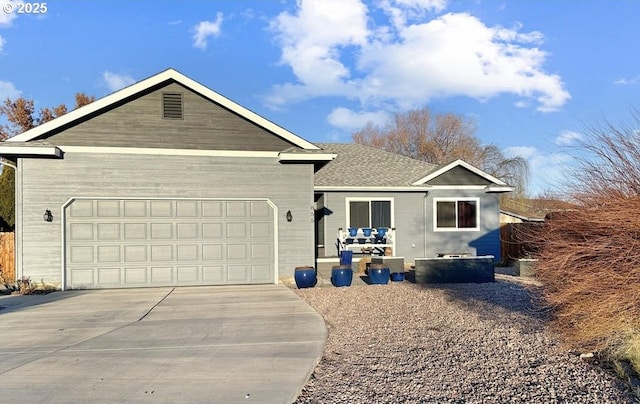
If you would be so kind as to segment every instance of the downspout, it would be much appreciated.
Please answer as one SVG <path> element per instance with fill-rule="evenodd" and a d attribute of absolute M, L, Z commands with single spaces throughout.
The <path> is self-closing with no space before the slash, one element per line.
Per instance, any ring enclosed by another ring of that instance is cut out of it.
<path fill-rule="evenodd" d="M 424 232 L 424 241 L 422 257 L 427 257 L 426 252 L 427 252 L 428 240 L 427 240 L 429 232 L 427 231 L 428 227 L 428 220 L 429 222 L 428 215 L 427 206 L 428 196 L 429 192 L 427 191 L 424 196 L 423 208 L 424 212 L 424 225 L 425 223 Z"/>

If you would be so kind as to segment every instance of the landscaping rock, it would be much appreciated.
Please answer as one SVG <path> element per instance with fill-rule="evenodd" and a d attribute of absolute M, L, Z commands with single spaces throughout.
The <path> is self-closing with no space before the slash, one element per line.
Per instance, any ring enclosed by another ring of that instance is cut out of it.
<path fill-rule="evenodd" d="M 544 316 L 531 302 L 537 286 L 499 279 L 494 283 L 416 285 L 408 282 L 346 288 L 314 288 L 295 291 L 324 317 L 329 333 L 323 357 L 295 403 L 549 403 L 635 403 L 627 386 L 612 373 L 585 361 L 563 349 L 553 334 L 544 327 Z"/>

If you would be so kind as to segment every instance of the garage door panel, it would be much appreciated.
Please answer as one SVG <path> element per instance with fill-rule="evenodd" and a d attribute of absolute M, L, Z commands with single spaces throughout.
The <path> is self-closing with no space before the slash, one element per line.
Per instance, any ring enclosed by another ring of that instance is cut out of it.
<path fill-rule="evenodd" d="M 177 208 L 176 211 L 177 217 L 181 218 L 186 217 L 191 217 L 191 218 L 199 216 L 198 207 L 198 201 L 177 201 L 176 204 Z"/>
<path fill-rule="evenodd" d="M 275 282 L 275 245 L 274 208 L 265 200 L 132 200 L 106 199 L 90 200 L 80 199 L 72 202 L 65 210 L 66 285 L 70 288 L 93 288 L 215 284 L 270 283 Z"/>
<path fill-rule="evenodd" d="M 270 269 L 268 265 L 252 265 L 251 269 L 252 273 L 252 277 L 253 281 L 266 281 L 269 279 L 270 275 Z"/>
<path fill-rule="evenodd" d="M 165 239 L 173 239 L 173 223 L 151 223 L 151 238 L 160 240 Z"/>
<path fill-rule="evenodd" d="M 69 259 L 71 263 L 93 263 L 93 246 L 73 246 L 70 250 Z"/>
<path fill-rule="evenodd" d="M 145 223 L 124 223 L 124 240 L 146 240 L 148 237 Z"/>
<path fill-rule="evenodd" d="M 176 227 L 177 239 L 198 239 L 198 223 L 177 223 Z"/>
<path fill-rule="evenodd" d="M 197 266 L 180 266 L 177 268 L 178 282 L 181 283 L 192 283 L 196 282 L 200 279 L 198 275 L 199 267 Z"/>
<path fill-rule="evenodd" d="M 143 218 L 147 216 L 147 203 L 144 201 L 126 200 L 121 203 L 124 207 L 124 217 L 135 218 Z"/>
<path fill-rule="evenodd" d="M 119 201 L 104 200 L 97 201 L 97 217 L 120 217 L 120 205 L 121 205 Z"/>
<path fill-rule="evenodd" d="M 74 223 L 70 226 L 69 233 L 69 238 L 74 241 L 79 240 L 93 240 L 93 227 L 94 227 L 92 223 Z"/>
<path fill-rule="evenodd" d="M 220 265 L 215 266 L 203 266 L 203 280 L 207 281 L 218 282 L 222 282 L 224 279 L 223 273 L 224 267 Z"/>
<path fill-rule="evenodd" d="M 147 267 L 125 267 L 124 271 L 125 275 L 125 283 L 131 285 L 139 286 L 145 284 L 147 281 Z"/>
<path fill-rule="evenodd" d="M 202 216 L 205 217 L 219 218 L 223 217 L 223 206 L 224 202 L 218 201 L 202 201 Z"/>
<path fill-rule="evenodd" d="M 223 236 L 223 223 L 202 223 L 202 238 L 208 240 L 220 240 Z"/>
<path fill-rule="evenodd" d="M 124 245 L 124 263 L 137 262 L 147 262 L 147 245 Z"/>
<path fill-rule="evenodd" d="M 151 284 L 170 284 L 174 282 L 173 271 L 173 267 L 151 267 Z"/>
<path fill-rule="evenodd" d="M 97 247 L 97 263 L 114 262 L 120 262 L 120 245 L 102 245 Z"/>
<path fill-rule="evenodd" d="M 173 217 L 173 205 L 171 201 L 166 201 L 164 200 L 162 201 L 155 200 L 150 202 L 151 213 L 150 216 L 156 218 L 160 218 Z"/>
<path fill-rule="evenodd" d="M 244 218 L 246 215 L 246 202 L 240 201 L 230 201 L 226 203 L 226 217 L 239 217 Z"/>
<path fill-rule="evenodd" d="M 98 268 L 98 283 L 100 284 L 118 286 L 121 284 L 121 268 Z"/>
<path fill-rule="evenodd" d="M 198 245 L 178 245 L 177 250 L 177 261 L 195 261 L 199 259 L 198 254 Z"/>
<path fill-rule="evenodd" d="M 151 248 L 151 258 L 150 256 L 151 261 L 173 261 L 173 245 L 152 245 Z"/>
<path fill-rule="evenodd" d="M 75 285 L 87 287 L 95 284 L 94 273 L 94 268 L 79 268 L 71 271 L 70 276 L 72 284 Z"/>
<path fill-rule="evenodd" d="M 75 200 L 71 206 L 69 207 L 68 212 L 69 217 L 93 217 L 93 202 L 85 200 Z"/>
<path fill-rule="evenodd" d="M 232 264 L 227 266 L 228 270 L 227 271 L 227 277 L 230 281 L 235 282 L 243 282 L 243 283 L 247 281 L 247 265 L 236 264 Z"/>
<path fill-rule="evenodd" d="M 219 261 L 223 259 L 223 244 L 206 244 L 202 246 L 202 255 L 203 253 L 202 259 L 205 261 Z"/>
<path fill-rule="evenodd" d="M 121 228 L 119 223 L 98 223 L 96 227 L 97 227 L 97 239 L 106 241 L 109 240 L 119 240 L 121 236 L 120 232 L 120 228 Z"/>

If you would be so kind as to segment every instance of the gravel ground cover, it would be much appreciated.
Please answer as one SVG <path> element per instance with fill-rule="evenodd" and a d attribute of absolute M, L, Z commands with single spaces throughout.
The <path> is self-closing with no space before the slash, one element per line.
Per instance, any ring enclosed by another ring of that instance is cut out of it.
<path fill-rule="evenodd" d="M 637 403 L 623 383 L 610 373 L 564 349 L 544 326 L 544 315 L 535 309 L 532 299 L 536 286 L 501 279 L 494 283 L 474 284 L 419 285 L 406 282 L 353 287 L 300 289 L 294 291 L 324 317 L 328 330 L 328 337 L 323 357 L 295 403 L 610 403 Z"/>

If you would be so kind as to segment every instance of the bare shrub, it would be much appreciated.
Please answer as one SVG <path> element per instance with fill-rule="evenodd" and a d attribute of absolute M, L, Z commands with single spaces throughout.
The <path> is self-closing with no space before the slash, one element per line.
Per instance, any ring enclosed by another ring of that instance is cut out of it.
<path fill-rule="evenodd" d="M 629 360 L 637 372 L 640 372 L 640 133 L 633 127 L 640 128 L 640 115 L 633 113 L 635 125 L 618 127 L 608 124 L 601 128 L 590 128 L 587 137 L 576 154 L 577 167 L 571 176 L 570 197 L 577 203 L 579 208 L 552 216 L 540 232 L 535 233 L 538 249 L 537 277 L 543 282 L 543 298 L 554 314 L 553 325 L 573 348 L 589 351 L 598 351 L 617 359 Z"/>

